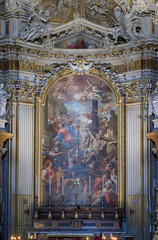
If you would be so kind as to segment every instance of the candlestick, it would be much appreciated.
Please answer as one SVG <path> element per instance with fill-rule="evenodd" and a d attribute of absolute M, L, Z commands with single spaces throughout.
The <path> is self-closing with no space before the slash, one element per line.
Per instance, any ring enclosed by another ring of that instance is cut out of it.
<path fill-rule="evenodd" d="M 64 175 L 62 175 L 62 195 L 64 195 Z"/>
<path fill-rule="evenodd" d="M 104 210 L 104 200 L 105 196 L 103 194 L 101 197 L 101 219 L 104 220 L 105 219 Z"/>
<path fill-rule="evenodd" d="M 89 197 L 91 194 L 91 176 L 89 174 Z"/>
<path fill-rule="evenodd" d="M 102 176 L 102 193 L 103 195 L 104 187 L 104 176 Z"/>
<path fill-rule="evenodd" d="M 115 192 L 117 196 L 117 177 L 116 175 L 116 179 L 115 188 Z"/>
<path fill-rule="evenodd" d="M 118 198 L 116 194 L 115 199 L 116 199 L 115 208 L 115 219 L 118 220 Z"/>
<path fill-rule="evenodd" d="M 78 198 L 77 187 L 80 183 L 80 179 L 77 177 L 73 180 L 73 184 L 76 185 L 76 189 L 75 198 L 76 205 L 75 210 L 75 219 L 78 219 Z"/>
<path fill-rule="evenodd" d="M 64 200 L 65 196 L 63 195 L 61 196 L 62 200 L 62 212 L 61 217 L 64 221 L 65 217 L 65 211 Z"/>
<path fill-rule="evenodd" d="M 90 194 L 88 198 L 89 198 L 89 210 L 88 219 L 91 220 L 92 218 L 92 211 L 91 200 L 92 198 Z"/>
<path fill-rule="evenodd" d="M 36 175 L 36 197 L 38 194 L 38 180 Z"/>
<path fill-rule="evenodd" d="M 75 209 L 75 219 L 78 219 L 79 215 L 78 214 L 78 195 L 79 194 L 75 193 L 75 200 L 76 204 Z"/>
<path fill-rule="evenodd" d="M 36 194 L 35 199 L 35 210 L 34 219 L 38 219 L 39 218 L 38 213 L 38 196 Z"/>
<path fill-rule="evenodd" d="M 51 195 L 51 177 L 50 175 L 49 182 L 49 195 Z"/>
<path fill-rule="evenodd" d="M 50 195 L 48 196 L 49 200 L 49 206 L 48 219 L 51 220 L 52 218 L 52 196 Z"/>

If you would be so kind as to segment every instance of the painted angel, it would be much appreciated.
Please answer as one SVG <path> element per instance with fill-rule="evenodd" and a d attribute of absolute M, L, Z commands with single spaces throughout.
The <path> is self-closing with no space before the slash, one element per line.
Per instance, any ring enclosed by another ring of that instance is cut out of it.
<path fill-rule="evenodd" d="M 114 104 L 112 101 L 110 104 L 106 104 L 104 107 L 100 108 L 98 114 L 102 117 L 104 117 L 107 111 L 109 111 L 113 108 Z"/>
<path fill-rule="evenodd" d="M 68 98 L 69 96 L 69 92 L 72 91 L 68 89 L 70 85 L 69 83 L 67 84 L 58 84 L 58 85 L 54 91 L 53 90 L 53 95 L 58 99 L 65 100 L 65 102 Z"/>

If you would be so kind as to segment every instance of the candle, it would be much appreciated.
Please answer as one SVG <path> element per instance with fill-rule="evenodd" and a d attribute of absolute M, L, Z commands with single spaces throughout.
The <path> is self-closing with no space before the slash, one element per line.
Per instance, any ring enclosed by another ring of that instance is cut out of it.
<path fill-rule="evenodd" d="M 64 195 L 64 175 L 62 175 L 62 195 Z"/>
<path fill-rule="evenodd" d="M 36 195 L 38 195 L 38 180 L 36 175 Z"/>
<path fill-rule="evenodd" d="M 117 194 L 117 176 L 116 177 L 115 188 L 116 196 Z"/>
<path fill-rule="evenodd" d="M 89 174 L 89 195 L 91 195 L 91 176 Z"/>
<path fill-rule="evenodd" d="M 102 178 L 102 193 L 103 195 L 104 187 L 104 175 Z"/>
<path fill-rule="evenodd" d="M 49 195 L 51 195 L 51 177 L 50 175 L 49 182 Z"/>

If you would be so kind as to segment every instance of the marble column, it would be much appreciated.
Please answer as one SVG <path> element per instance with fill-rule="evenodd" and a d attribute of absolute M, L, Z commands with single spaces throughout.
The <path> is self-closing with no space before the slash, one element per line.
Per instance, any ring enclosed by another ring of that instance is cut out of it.
<path fill-rule="evenodd" d="M 26 238 L 26 233 L 25 228 L 32 225 L 33 200 L 34 178 L 33 179 L 34 167 L 34 104 L 30 103 L 18 102 L 14 102 L 12 108 L 14 116 L 12 120 L 12 129 L 14 136 L 12 140 L 12 146 L 10 166 L 11 172 L 10 190 L 11 208 L 11 234 L 14 235 L 19 234 L 22 238 Z"/>
<path fill-rule="evenodd" d="M 147 207 L 148 187 L 148 171 L 147 148 L 147 140 L 145 134 L 147 131 L 147 119 L 144 113 L 144 106 L 141 102 L 139 103 L 133 103 L 127 104 L 126 113 L 126 192 L 127 200 L 126 204 L 127 208 L 127 216 L 128 234 L 132 235 L 136 240 L 148 240 L 148 225 L 147 218 L 148 220 L 146 205 Z"/>

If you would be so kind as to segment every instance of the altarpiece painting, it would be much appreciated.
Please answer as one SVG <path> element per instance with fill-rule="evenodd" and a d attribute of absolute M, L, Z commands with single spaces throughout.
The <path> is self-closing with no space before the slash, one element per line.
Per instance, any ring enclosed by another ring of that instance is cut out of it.
<path fill-rule="evenodd" d="M 72 181 L 76 178 L 80 179 L 77 187 L 78 199 L 78 204 L 82 206 L 88 205 L 88 195 L 92 195 L 92 206 L 100 206 L 100 196 L 104 195 L 104 202 L 105 206 L 115 206 L 115 196 L 117 192 L 117 174 L 118 170 L 117 147 L 117 121 L 118 111 L 113 92 L 107 83 L 96 77 L 88 75 L 69 75 L 71 76 L 65 77 L 51 85 L 48 91 L 43 119 L 42 140 L 42 166 L 41 170 L 42 192 L 42 204 L 45 205 L 48 201 L 48 193 L 51 191 L 53 202 L 55 206 L 61 206 L 61 195 L 65 194 L 65 206 L 71 206 L 75 205 L 75 186 Z M 50 187 L 50 180 L 51 182 L 51 190 Z"/>

